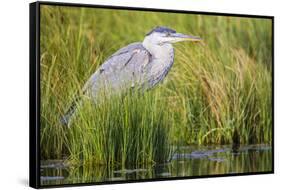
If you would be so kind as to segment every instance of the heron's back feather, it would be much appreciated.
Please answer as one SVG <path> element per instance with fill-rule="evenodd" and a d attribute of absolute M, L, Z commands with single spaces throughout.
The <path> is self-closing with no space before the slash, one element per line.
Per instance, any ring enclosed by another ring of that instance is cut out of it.
<path fill-rule="evenodd" d="M 146 50 L 140 42 L 136 42 L 138 43 L 133 43 L 119 50 L 107 59 L 97 70 L 90 78 L 85 85 L 84 89 L 87 93 L 93 97 L 100 95 L 98 93 L 104 90 L 119 91 L 123 91 L 129 88 L 137 86 L 142 86 L 145 81 L 145 76 L 147 73 L 149 64 L 152 57 L 148 50 Z"/>

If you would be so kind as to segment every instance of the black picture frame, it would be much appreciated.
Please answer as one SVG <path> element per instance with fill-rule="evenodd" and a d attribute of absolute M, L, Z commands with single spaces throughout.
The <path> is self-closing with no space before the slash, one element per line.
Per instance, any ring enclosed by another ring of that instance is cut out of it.
<path fill-rule="evenodd" d="M 241 176 L 247 175 L 270 174 L 274 173 L 274 18 L 273 16 L 238 14 L 214 12 L 191 11 L 183 10 L 171 10 L 150 8 L 132 7 L 128 7 L 112 6 L 71 3 L 65 3 L 40 1 L 29 4 L 29 37 L 30 41 L 29 43 L 30 61 L 29 70 L 30 68 L 29 93 L 29 168 L 29 185 L 34 188 L 42 188 L 78 186 L 92 185 L 109 184 L 130 183 L 154 181 L 183 180 L 187 179 L 220 177 Z M 66 6 L 71 7 L 78 7 L 99 8 L 123 10 L 149 11 L 158 12 L 178 13 L 223 16 L 270 19 L 272 22 L 272 91 L 272 111 L 273 115 L 272 126 L 272 171 L 251 173 L 226 174 L 199 176 L 162 178 L 134 180 L 120 181 L 97 182 L 87 183 L 82 183 L 59 185 L 52 185 L 44 186 L 40 185 L 40 96 L 40 25 L 40 5 Z"/>

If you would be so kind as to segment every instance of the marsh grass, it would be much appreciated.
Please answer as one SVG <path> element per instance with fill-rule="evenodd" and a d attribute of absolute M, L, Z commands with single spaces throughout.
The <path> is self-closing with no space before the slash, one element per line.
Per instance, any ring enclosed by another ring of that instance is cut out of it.
<path fill-rule="evenodd" d="M 239 137 L 239 143 L 245 144 L 262 143 L 271 143 L 272 135 L 272 89 L 271 67 L 272 63 L 271 52 L 271 20 L 264 19 L 193 15 L 110 10 L 85 8 L 81 9 L 66 7 L 49 7 L 44 5 L 41 9 L 41 105 L 41 131 L 40 142 L 42 159 L 67 159 L 73 162 L 81 162 L 92 164 L 120 165 L 125 167 L 131 164 L 141 167 L 149 164 L 166 162 L 174 151 L 172 147 L 193 144 L 228 144 L 233 143 L 235 130 Z M 65 128 L 59 123 L 59 119 L 67 109 L 76 94 L 79 94 L 84 84 L 90 76 L 106 58 L 118 49 L 129 43 L 143 40 L 144 34 L 157 25 L 164 25 L 175 29 L 180 32 L 199 36 L 204 39 L 204 43 L 183 43 L 174 45 L 176 55 L 174 65 L 162 84 L 151 90 L 142 94 L 131 92 L 121 97 L 117 96 L 106 100 L 94 105 L 87 97 L 83 97 L 83 106 L 80 106 L 69 128 Z"/>

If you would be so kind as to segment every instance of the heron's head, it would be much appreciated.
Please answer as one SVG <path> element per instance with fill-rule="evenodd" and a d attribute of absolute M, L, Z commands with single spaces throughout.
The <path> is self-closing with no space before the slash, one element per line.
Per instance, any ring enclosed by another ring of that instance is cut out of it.
<path fill-rule="evenodd" d="M 170 44 L 182 41 L 200 41 L 201 39 L 201 38 L 194 36 L 178 33 L 174 30 L 166 27 L 157 27 L 153 29 L 146 35 L 144 41 L 148 41 L 149 43 L 157 45 Z"/>

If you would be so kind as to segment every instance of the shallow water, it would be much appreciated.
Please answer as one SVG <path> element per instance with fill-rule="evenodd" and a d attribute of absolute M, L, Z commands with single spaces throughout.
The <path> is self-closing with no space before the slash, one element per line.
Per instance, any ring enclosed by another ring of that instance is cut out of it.
<path fill-rule="evenodd" d="M 157 164 L 148 168 L 128 168 L 124 169 L 118 168 L 110 168 L 103 166 L 91 166 L 87 165 L 75 166 L 70 166 L 61 160 L 53 160 L 41 161 L 41 185 L 55 185 L 62 184 L 85 183 L 112 181 L 134 180 L 177 177 L 181 177 L 204 176 L 208 175 L 231 174 L 255 172 L 265 172 L 272 171 L 272 149 L 270 145 L 249 145 L 240 147 L 238 151 L 234 152 L 232 151 L 231 146 L 195 146 L 181 147 L 172 157 L 170 162 L 163 164 Z"/>

